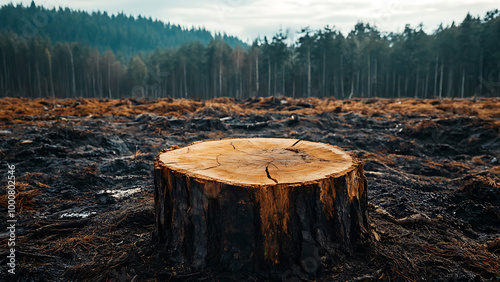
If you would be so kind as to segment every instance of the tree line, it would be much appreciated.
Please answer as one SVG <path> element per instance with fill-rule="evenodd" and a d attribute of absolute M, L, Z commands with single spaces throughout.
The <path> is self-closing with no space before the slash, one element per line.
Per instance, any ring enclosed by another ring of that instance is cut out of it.
<path fill-rule="evenodd" d="M 47 37 L 35 36 L 27 38 L 12 31 L 0 33 L 0 90 L 3 96 L 47 97 L 140 97 L 209 98 L 225 96 L 241 99 L 254 96 L 327 97 L 343 98 L 360 97 L 407 97 L 430 98 L 484 96 L 500 96 L 500 13 L 496 10 L 487 13 L 483 18 L 467 15 L 460 24 L 441 27 L 431 34 L 424 33 L 422 25 L 415 27 L 407 25 L 402 33 L 384 33 L 369 24 L 359 23 L 345 36 L 337 30 L 328 26 L 320 30 L 302 29 L 296 42 L 289 42 L 287 34 L 279 32 L 271 38 L 256 39 L 251 46 L 231 45 L 221 36 L 215 37 L 206 44 L 196 40 L 174 48 L 157 48 L 150 52 L 142 52 L 126 57 L 109 49 L 103 52 L 97 48 L 80 42 L 57 42 L 53 45 Z"/>
<path fill-rule="evenodd" d="M 30 6 L 8 4 L 0 7 L 0 31 L 11 31 L 25 38 L 36 36 L 47 38 L 54 42 L 79 42 L 95 47 L 102 52 L 109 50 L 126 57 L 142 52 L 149 52 L 157 48 L 174 48 L 189 42 L 199 41 L 206 46 L 214 37 L 212 33 L 204 28 L 187 28 L 153 19 L 140 16 L 134 17 L 121 13 L 110 15 L 105 12 L 98 11 L 90 13 L 72 10 L 68 8 L 48 9 L 37 5 L 32 1 Z M 237 38 L 224 34 L 216 34 L 221 38 L 232 47 L 245 44 Z"/>

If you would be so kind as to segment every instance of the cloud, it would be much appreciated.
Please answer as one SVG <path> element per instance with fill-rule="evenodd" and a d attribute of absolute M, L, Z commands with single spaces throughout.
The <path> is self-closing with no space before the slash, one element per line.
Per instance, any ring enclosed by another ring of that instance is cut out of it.
<path fill-rule="evenodd" d="M 303 27 L 309 26 L 313 29 L 321 28 L 327 24 L 331 25 L 336 25 L 336 21 L 349 21 L 351 28 L 357 22 L 359 14 L 354 5 L 350 2 L 344 7 L 340 1 L 300 1 L 291 0 L 271 1 L 258 0 L 250 2 L 246 1 L 240 1 L 231 5 L 222 0 L 206 1 L 206 3 L 195 8 L 183 7 L 164 10 L 165 14 L 163 19 L 170 19 L 183 24 L 194 24 L 198 26 L 204 26 L 210 29 L 224 30 L 229 33 L 237 32 L 237 35 L 245 39 L 252 39 L 258 36 L 271 36 L 281 28 L 284 29 L 291 28 L 297 30 Z"/>

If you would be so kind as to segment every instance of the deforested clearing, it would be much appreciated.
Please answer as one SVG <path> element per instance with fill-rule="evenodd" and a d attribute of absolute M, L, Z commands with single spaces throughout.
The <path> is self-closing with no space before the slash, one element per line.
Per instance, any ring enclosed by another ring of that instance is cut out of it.
<path fill-rule="evenodd" d="M 297 99 L 268 97 L 240 100 L 221 98 L 206 101 L 185 99 L 36 99 L 0 98 L 0 157 L 3 163 L 15 165 L 18 215 L 16 239 L 19 245 L 16 259 L 21 267 L 17 269 L 23 279 L 60 280 L 129 280 L 134 278 L 142 281 L 167 280 L 260 279 L 359 280 L 429 280 L 442 278 L 446 280 L 500 280 L 499 236 L 500 225 L 500 100 L 496 98 L 427 100 L 411 99 L 358 99 L 346 100 L 310 98 Z M 203 272 L 169 262 L 162 254 L 152 237 L 155 231 L 154 205 L 153 162 L 159 152 L 174 145 L 183 147 L 199 140 L 255 137 L 282 138 L 331 144 L 354 153 L 363 163 L 367 184 L 369 236 L 371 243 L 331 261 L 322 259 L 323 253 L 311 254 L 311 260 L 322 266 L 320 271 L 306 272 L 312 268 L 300 266 L 276 273 L 261 271 L 235 273 L 211 268 Z M 2 189 L 0 212 L 7 214 L 6 189 Z M 2 233 L 0 244 L 2 251 L 8 244 L 8 233 Z M 0 223 L 2 230 L 7 227 L 5 221 Z M 6 271 L 6 263 L 0 266 Z"/>

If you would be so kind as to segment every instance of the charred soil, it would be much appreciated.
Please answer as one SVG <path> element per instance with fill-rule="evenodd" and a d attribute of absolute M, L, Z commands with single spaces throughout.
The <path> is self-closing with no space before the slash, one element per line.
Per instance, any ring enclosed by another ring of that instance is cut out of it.
<path fill-rule="evenodd" d="M 77 280 L 100 281 L 145 281 L 168 280 L 176 281 L 249 280 L 337 280 L 346 281 L 397 280 L 404 281 L 433 280 L 442 281 L 499 280 L 500 274 L 500 99 L 441 100 L 389 99 L 297 99 L 268 97 L 243 100 L 220 98 L 207 101 L 162 99 L 155 101 L 132 99 L 111 100 L 83 99 L 60 100 L 0 98 L 0 156 L 4 178 L 0 195 L 0 214 L 7 214 L 6 164 L 16 165 L 17 218 L 16 235 L 17 279 L 21 281 L 62 281 Z M 160 151 L 173 145 L 183 146 L 201 140 L 229 137 L 278 137 L 328 143 L 356 153 L 363 162 L 368 184 L 369 219 L 372 229 L 372 244 L 332 261 L 324 261 L 321 254 L 314 254 L 309 261 L 279 272 L 261 270 L 237 274 L 212 269 L 200 272 L 184 267 L 172 267 L 152 238 L 154 227 L 153 184 L 153 160 Z M 4 219 L 0 224 L 0 270 L 5 276 L 8 235 Z"/>

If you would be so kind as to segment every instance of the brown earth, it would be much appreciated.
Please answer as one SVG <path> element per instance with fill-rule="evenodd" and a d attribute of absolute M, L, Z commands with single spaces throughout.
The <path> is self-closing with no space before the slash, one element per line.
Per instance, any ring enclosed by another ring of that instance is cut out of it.
<path fill-rule="evenodd" d="M 237 101 L 225 97 L 208 101 L 163 99 L 156 101 L 129 99 L 114 100 L 78 99 L 57 100 L 0 98 L 0 157 L 2 161 L 0 214 L 6 214 L 7 163 L 15 166 L 17 196 L 16 279 L 20 281 L 62 281 L 77 280 L 100 281 L 145 281 L 280 280 L 285 281 L 318 280 L 360 281 L 383 280 L 417 281 L 422 280 L 453 281 L 500 280 L 500 98 L 462 100 L 368 99 L 343 100 L 274 98 L 270 97 Z M 152 161 L 158 152 L 173 145 L 183 146 L 195 141 L 227 137 L 269 137 L 292 138 L 332 144 L 354 152 L 363 160 L 368 183 L 369 218 L 373 231 L 373 242 L 370 246 L 332 261 L 324 260 L 321 253 L 317 253 L 307 262 L 284 269 L 233 274 L 226 272 L 224 266 L 202 272 L 195 272 L 186 267 L 173 267 L 150 238 L 154 229 Z M 6 275 L 8 233 L 6 219 L 0 222 L 0 279 Z"/>

